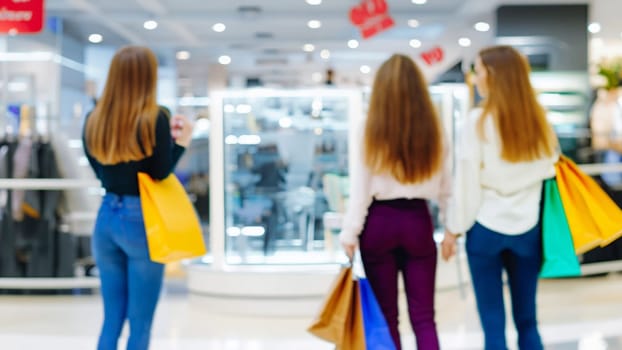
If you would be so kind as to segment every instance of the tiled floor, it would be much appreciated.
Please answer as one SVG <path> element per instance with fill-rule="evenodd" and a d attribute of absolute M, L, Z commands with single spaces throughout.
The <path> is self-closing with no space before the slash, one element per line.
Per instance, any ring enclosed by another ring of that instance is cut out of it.
<path fill-rule="evenodd" d="M 317 340 L 307 334 L 305 330 L 309 322 L 309 318 L 273 318 L 245 317 L 217 314 L 202 308 L 196 298 L 180 292 L 173 282 L 159 307 L 153 331 L 153 350 L 332 350 L 332 346 Z M 540 286 L 539 307 L 542 334 L 549 350 L 603 350 L 622 349 L 622 275 L 615 274 L 604 277 L 551 281 L 543 281 Z M 101 317 L 100 300 L 97 295 L 75 296 L 0 296 L 0 349 L 7 350 L 37 349 L 56 350 L 82 350 L 93 349 Z M 437 319 L 443 349 L 481 349 L 482 338 L 471 292 L 463 300 L 457 291 L 446 291 L 437 294 Z M 404 314 L 402 325 L 404 349 L 414 349 L 414 340 L 409 328 L 407 319 Z M 508 333 L 508 339 L 515 340 L 515 334 L 511 329 Z"/>

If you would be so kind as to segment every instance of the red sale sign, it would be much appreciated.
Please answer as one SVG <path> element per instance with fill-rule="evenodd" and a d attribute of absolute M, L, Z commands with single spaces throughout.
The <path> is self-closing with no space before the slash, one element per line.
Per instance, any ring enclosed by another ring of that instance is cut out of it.
<path fill-rule="evenodd" d="M 393 26 L 394 22 L 388 12 L 388 6 L 385 0 L 361 0 L 361 3 L 350 10 L 350 19 L 353 24 L 360 28 L 362 37 L 365 39 L 369 38 Z"/>
<path fill-rule="evenodd" d="M 438 63 L 439 63 L 443 60 L 444 56 L 444 52 L 442 48 L 440 47 L 435 47 L 430 50 L 422 53 L 421 57 L 427 65 L 432 65 Z"/>
<path fill-rule="evenodd" d="M 23 33 L 39 33 L 43 28 L 44 0 L 1 0 L 0 9 L 0 33 L 18 34 Z"/>

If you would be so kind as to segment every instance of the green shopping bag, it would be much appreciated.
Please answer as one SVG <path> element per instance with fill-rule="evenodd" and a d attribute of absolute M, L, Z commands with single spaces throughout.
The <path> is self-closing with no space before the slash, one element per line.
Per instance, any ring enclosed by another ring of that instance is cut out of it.
<path fill-rule="evenodd" d="M 549 179 L 544 182 L 544 186 L 542 222 L 543 263 L 539 277 L 546 278 L 568 277 L 579 276 L 581 273 L 579 262 L 575 252 L 572 238 L 568 223 L 561 200 L 557 183 L 555 179 Z"/>

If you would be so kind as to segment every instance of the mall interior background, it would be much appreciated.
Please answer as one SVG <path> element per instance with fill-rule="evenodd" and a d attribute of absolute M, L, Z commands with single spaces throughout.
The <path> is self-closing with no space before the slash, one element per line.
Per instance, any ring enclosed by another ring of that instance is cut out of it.
<path fill-rule="evenodd" d="M 0 302 L 38 303 L 51 295 L 62 295 L 67 306 L 75 302 L 68 294 L 97 295 L 97 271 L 90 256 L 89 239 L 101 192 L 82 152 L 80 137 L 83 120 L 101 93 L 112 56 L 118 47 L 130 44 L 149 46 L 159 55 L 158 103 L 195 120 L 195 135 L 176 172 L 191 197 L 202 222 L 209 253 L 204 257 L 168 267 L 169 281 L 186 306 L 219 315 L 293 317 L 303 323 L 313 315 L 340 265 L 347 262 L 336 239 L 348 195 L 349 152 L 353 152 L 351 126 L 363 119 L 375 70 L 392 52 L 410 54 L 425 71 L 434 103 L 452 140 L 466 113 L 479 101 L 467 74 L 479 49 L 492 44 L 510 44 L 520 49 L 531 60 L 533 84 L 561 141 L 563 151 L 590 172 L 618 204 L 622 204 L 622 158 L 618 151 L 595 146 L 594 133 L 590 128 L 591 108 L 598 100 L 603 78 L 597 73 L 602 62 L 622 61 L 622 24 L 618 19 L 622 4 L 619 0 L 566 1 L 442 0 L 387 0 L 388 10 L 396 25 L 366 40 L 348 18 L 349 10 L 360 2 L 352 0 L 232 0 L 224 2 L 184 0 L 46 0 L 44 30 L 37 34 L 0 34 L 0 148 L 30 133 L 37 143 L 37 172 L 24 179 L 13 179 L 9 165 L 0 171 L 0 211 L 4 213 L 0 242 Z M 547 299 L 570 288 L 579 301 L 591 283 L 619 285 L 615 275 L 622 270 L 622 241 L 581 256 L 584 277 L 571 281 L 546 281 Z M 459 305 L 471 297 L 466 262 L 462 251 L 459 259 L 439 265 L 438 292 Z M 19 220 L 7 217 L 7 193 L 20 189 L 41 196 L 44 216 Z M 616 315 L 603 312 L 596 320 L 622 325 Z M 606 332 L 610 348 L 621 348 L 612 338 L 622 333 Z M 459 314 L 477 324 L 470 309 Z M 615 306 L 621 303 L 610 292 L 604 294 Z M 460 322 L 440 307 L 443 314 L 459 327 Z M 437 224 L 438 240 L 444 230 Z M 590 314 L 590 303 L 581 306 Z"/>

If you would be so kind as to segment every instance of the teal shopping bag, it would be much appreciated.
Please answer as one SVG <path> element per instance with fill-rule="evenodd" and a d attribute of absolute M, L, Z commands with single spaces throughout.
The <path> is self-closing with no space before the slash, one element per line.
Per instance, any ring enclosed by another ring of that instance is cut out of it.
<path fill-rule="evenodd" d="M 561 200 L 557 183 L 555 179 L 549 179 L 544 182 L 542 225 L 543 263 L 540 274 L 541 278 L 551 278 L 579 276 L 581 274 L 580 265 L 574 249 L 573 241 L 564 209 Z"/>

